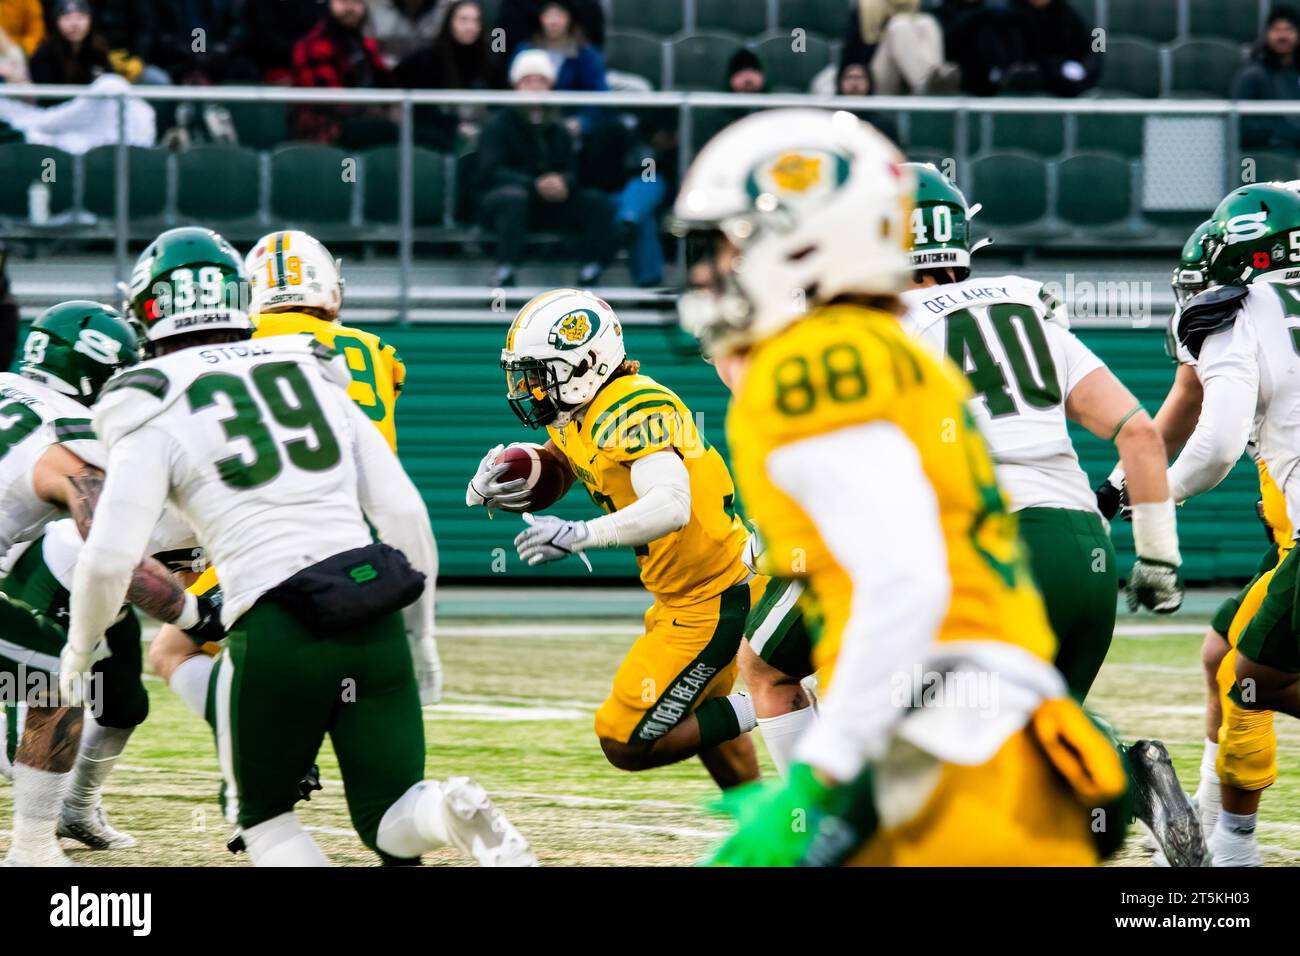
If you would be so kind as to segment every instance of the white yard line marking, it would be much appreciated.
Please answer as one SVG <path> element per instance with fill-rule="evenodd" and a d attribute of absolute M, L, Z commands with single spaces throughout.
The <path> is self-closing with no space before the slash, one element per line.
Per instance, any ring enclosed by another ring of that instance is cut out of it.
<path fill-rule="evenodd" d="M 1183 623 L 1179 624 L 1126 624 L 1117 626 L 1114 632 L 1115 636 L 1131 639 L 1150 639 L 1175 635 L 1199 636 L 1204 633 L 1204 629 L 1207 625 L 1201 624 Z"/>
<path fill-rule="evenodd" d="M 562 698 L 527 697 L 454 693 L 444 692 L 442 701 L 463 701 L 479 703 L 500 704 L 537 705 L 580 708 L 595 712 L 601 703 Z"/>
<path fill-rule="evenodd" d="M 634 824 L 609 821 L 582 821 L 583 828 L 611 829 L 620 831 L 707 839 L 723 839 L 730 835 L 730 831 L 705 830 L 692 828 Z"/>
<path fill-rule="evenodd" d="M 425 709 L 423 718 L 427 721 L 445 719 L 498 722 L 556 721 L 591 720 L 591 712 L 582 710 L 548 707 L 500 706 L 485 704 L 470 704 L 441 703 Z"/>
<path fill-rule="evenodd" d="M 509 624 L 441 625 L 437 626 L 437 637 L 492 637 L 515 638 L 550 637 L 638 636 L 644 633 L 644 626 L 639 624 L 606 623 L 602 621 L 585 626 L 561 625 L 525 625 Z"/>
<path fill-rule="evenodd" d="M 526 799 L 553 802 L 570 807 L 625 806 L 648 809 L 681 810 L 699 811 L 703 808 L 699 805 L 656 800 L 634 799 L 598 798 L 567 794 L 553 794 L 528 791 L 503 790 L 494 792 L 492 796 L 510 799 Z"/>

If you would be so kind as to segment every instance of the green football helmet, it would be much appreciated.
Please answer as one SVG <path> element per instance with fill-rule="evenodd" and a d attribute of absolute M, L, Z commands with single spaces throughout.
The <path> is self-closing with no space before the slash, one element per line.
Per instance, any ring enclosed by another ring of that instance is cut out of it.
<path fill-rule="evenodd" d="M 145 249 L 135 264 L 130 285 L 130 311 L 143 325 L 150 342 L 200 330 L 229 329 L 251 332 L 252 326 L 247 305 L 249 293 L 241 256 L 224 238 L 209 229 L 197 227 L 180 227 L 163 232 Z"/>
<path fill-rule="evenodd" d="M 1187 300 L 1207 287 L 1208 281 L 1209 260 L 1216 223 L 1211 219 L 1200 224 L 1187 239 L 1181 253 L 1179 263 L 1171 278 L 1171 283 L 1177 304 L 1180 308 Z"/>
<path fill-rule="evenodd" d="M 57 305 L 42 313 L 33 323 L 25 339 L 19 374 L 42 383 L 87 405 L 93 404 L 105 384 L 117 371 L 140 361 L 142 344 L 132 323 L 113 307 L 90 301 L 76 300 Z"/>
<path fill-rule="evenodd" d="M 970 221 L 981 207 L 968 205 L 964 194 L 933 164 L 907 163 L 905 167 L 913 171 L 917 184 L 911 220 L 912 244 L 909 255 L 914 271 L 951 268 L 959 282 L 970 274 L 971 253 L 989 243 L 988 239 L 972 243 Z"/>
<path fill-rule="evenodd" d="M 1209 253 L 1208 282 L 1212 285 L 1244 285 L 1261 280 L 1281 281 L 1300 277 L 1300 195 L 1284 187 L 1269 183 L 1256 183 L 1233 190 L 1217 207 L 1211 219 L 1212 229 L 1206 234 Z"/>

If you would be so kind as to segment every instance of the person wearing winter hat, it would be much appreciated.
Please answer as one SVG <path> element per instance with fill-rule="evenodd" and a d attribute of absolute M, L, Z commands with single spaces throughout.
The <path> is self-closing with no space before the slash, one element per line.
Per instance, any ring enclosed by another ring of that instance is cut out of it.
<path fill-rule="evenodd" d="M 1300 41 L 1300 12 L 1290 5 L 1276 5 L 1270 10 L 1263 32 L 1251 56 L 1251 61 L 1240 70 L 1234 79 L 1231 93 L 1232 99 L 1251 100 L 1300 100 L 1300 72 L 1297 67 L 1297 46 Z M 1300 145 L 1300 124 L 1292 117 L 1248 116 L 1241 119 L 1241 145 L 1248 148 L 1293 147 Z"/>
<path fill-rule="evenodd" d="M 32 82 L 37 83 L 88 84 L 111 69 L 107 45 L 103 38 L 93 27 L 91 8 L 87 0 L 59 0 L 51 5 L 50 12 L 55 31 L 47 35 L 33 55 L 29 65 Z"/>

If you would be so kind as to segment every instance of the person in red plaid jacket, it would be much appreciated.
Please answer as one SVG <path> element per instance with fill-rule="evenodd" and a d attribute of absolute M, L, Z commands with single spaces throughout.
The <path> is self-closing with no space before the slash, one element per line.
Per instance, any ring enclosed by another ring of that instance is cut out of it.
<path fill-rule="evenodd" d="M 328 11 L 324 19 L 295 44 L 293 52 L 294 86 L 324 88 L 368 88 L 392 86 L 392 78 L 381 59 L 374 39 L 363 36 L 362 29 L 367 13 L 365 0 L 329 0 Z M 338 143 L 347 147 L 375 145 L 397 141 L 397 128 L 390 106 L 302 105 L 295 110 L 293 124 L 296 138 L 321 143 Z"/>

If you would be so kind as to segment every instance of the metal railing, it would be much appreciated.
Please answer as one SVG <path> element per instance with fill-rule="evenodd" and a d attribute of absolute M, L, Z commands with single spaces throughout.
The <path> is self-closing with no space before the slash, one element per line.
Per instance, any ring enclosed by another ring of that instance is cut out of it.
<path fill-rule="evenodd" d="M 596 106 L 617 109 L 674 109 L 677 113 L 680 178 L 701 144 L 692 143 L 694 111 L 705 109 L 731 109 L 742 111 L 788 107 L 834 108 L 875 115 L 907 117 L 912 114 L 945 114 L 954 117 L 952 160 L 960 171 L 969 168 L 972 123 L 978 116 L 1062 114 L 1071 123 L 1084 116 L 1216 117 L 1224 121 L 1222 168 L 1224 176 L 1241 162 L 1239 123 L 1244 116 L 1300 117 L 1300 102 L 1191 100 L 922 97 L 848 97 L 782 94 L 737 94 L 682 92 L 530 93 L 506 91 L 317 90 L 272 86 L 246 87 L 132 87 L 129 91 L 93 89 L 81 86 L 0 85 L 0 98 L 43 100 L 79 97 L 103 100 L 106 109 L 116 110 L 115 210 L 112 234 L 116 278 L 125 282 L 130 268 L 130 149 L 127 142 L 127 104 L 133 97 L 153 103 L 181 103 L 390 106 L 398 107 L 398 214 L 396 242 L 399 271 L 397 312 L 403 321 L 411 314 L 416 235 L 413 214 L 417 184 L 412 173 L 418 107 L 550 105 L 560 107 Z M 663 294 L 623 289 L 622 301 L 650 306 L 663 301 Z"/>

